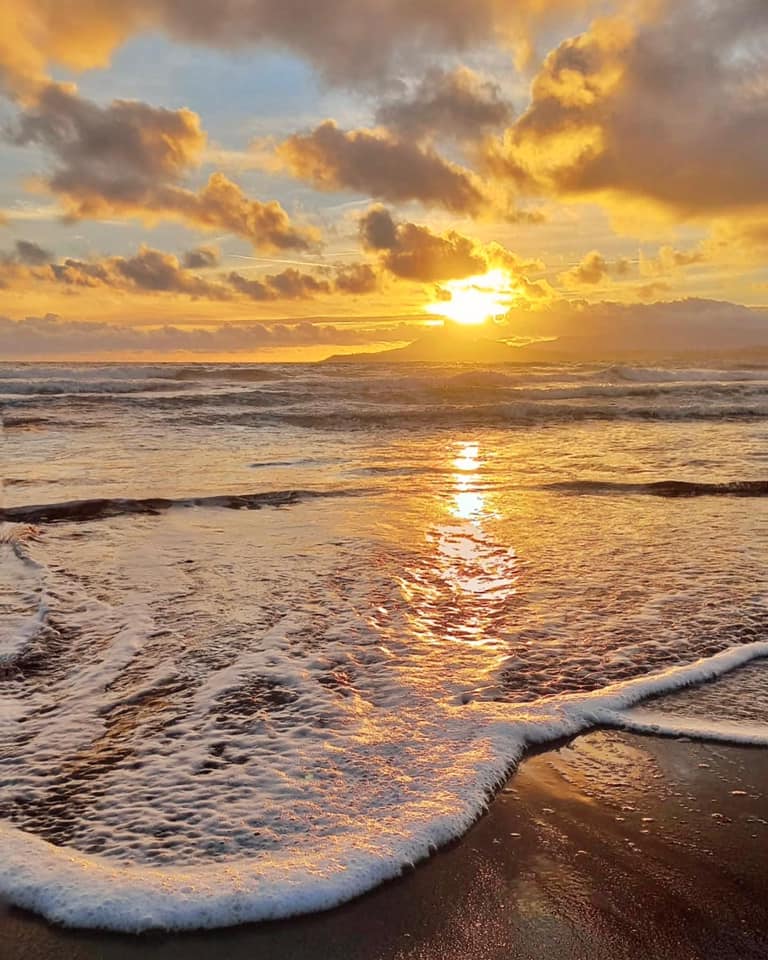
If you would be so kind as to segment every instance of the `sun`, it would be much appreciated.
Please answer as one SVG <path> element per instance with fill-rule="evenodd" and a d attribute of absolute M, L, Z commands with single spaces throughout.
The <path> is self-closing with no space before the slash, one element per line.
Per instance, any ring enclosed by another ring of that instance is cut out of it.
<path fill-rule="evenodd" d="M 511 276 L 502 269 L 495 269 L 483 274 L 446 282 L 439 287 L 445 298 L 428 304 L 425 308 L 426 312 L 444 317 L 460 324 L 469 325 L 480 325 L 489 319 L 507 312 L 518 295 Z"/>

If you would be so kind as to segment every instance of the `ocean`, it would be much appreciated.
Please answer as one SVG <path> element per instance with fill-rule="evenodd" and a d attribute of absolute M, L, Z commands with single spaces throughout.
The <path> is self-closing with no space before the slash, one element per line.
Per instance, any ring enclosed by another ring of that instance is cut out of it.
<path fill-rule="evenodd" d="M 0 364 L 4 476 L 0 536 L 0 896 L 65 924 L 131 931 L 222 926 L 328 908 L 368 890 L 466 831 L 527 751 L 599 726 L 741 743 L 768 744 L 768 512 L 768 368 L 588 365 L 338 364 Z"/>

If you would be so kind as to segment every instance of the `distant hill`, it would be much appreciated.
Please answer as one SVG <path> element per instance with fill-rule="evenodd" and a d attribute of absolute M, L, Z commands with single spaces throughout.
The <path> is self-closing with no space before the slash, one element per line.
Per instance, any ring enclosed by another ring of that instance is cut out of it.
<path fill-rule="evenodd" d="M 453 324 L 432 328 L 407 346 L 371 353 L 335 355 L 323 362 L 348 363 L 393 363 L 416 362 L 494 364 L 502 363 L 572 362 L 645 362 L 662 359 L 695 362 L 706 360 L 764 365 L 768 362 L 768 310 L 723 302 L 690 299 L 649 305 L 628 305 L 605 303 L 582 306 L 561 302 L 545 310 L 520 314 L 504 329 L 492 324 L 476 327 Z M 531 342 L 516 346 L 497 337 L 508 330 L 508 336 L 531 337 Z"/>
<path fill-rule="evenodd" d="M 376 363 L 409 362 L 461 362 L 489 364 L 511 362 L 520 362 L 519 348 L 512 347 L 502 341 L 468 336 L 446 335 L 445 331 L 439 330 L 428 334 L 405 346 L 371 353 L 336 355 L 330 357 L 324 362 L 353 362 Z"/>
<path fill-rule="evenodd" d="M 658 350 L 620 347 L 587 345 L 579 338 L 545 341 L 519 346 L 511 346 L 501 341 L 481 341 L 466 343 L 460 351 L 454 345 L 427 338 L 421 338 L 407 346 L 375 352 L 331 355 L 322 363 L 359 363 L 363 364 L 408 363 L 471 363 L 487 365 L 502 364 L 589 362 L 641 362 L 676 361 L 684 363 L 725 363 L 761 366 L 768 366 L 768 347 L 752 347 L 728 349 L 676 349 Z"/>

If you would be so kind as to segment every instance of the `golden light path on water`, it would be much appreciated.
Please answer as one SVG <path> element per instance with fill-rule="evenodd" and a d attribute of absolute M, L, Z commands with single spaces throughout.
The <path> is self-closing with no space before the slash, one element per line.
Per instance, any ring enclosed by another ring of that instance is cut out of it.
<path fill-rule="evenodd" d="M 422 670 L 434 682 L 434 671 L 441 668 L 456 681 L 457 688 L 476 689 L 493 682 L 499 668 L 508 655 L 508 644 L 503 627 L 508 620 L 517 591 L 519 565 L 515 550 L 495 539 L 486 527 L 497 516 L 491 503 L 493 496 L 483 475 L 484 461 L 479 443 L 472 441 L 463 441 L 455 445 L 445 466 L 450 487 L 443 487 L 432 507 L 436 517 L 426 531 L 424 548 L 416 561 L 406 566 L 398 582 L 404 604 L 402 612 L 412 644 L 409 659 L 410 683 L 417 683 Z"/>

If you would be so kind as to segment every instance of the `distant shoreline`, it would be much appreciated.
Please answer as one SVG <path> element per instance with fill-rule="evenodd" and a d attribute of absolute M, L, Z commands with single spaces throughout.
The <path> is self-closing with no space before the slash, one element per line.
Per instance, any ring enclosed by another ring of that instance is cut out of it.
<path fill-rule="evenodd" d="M 316 362 L 320 364 L 372 363 L 433 364 L 482 364 L 487 365 L 572 364 L 646 365 L 675 364 L 683 366 L 710 363 L 716 366 L 768 366 L 768 346 L 728 350 L 686 350 L 662 352 L 636 348 L 596 349 L 595 343 L 582 343 L 576 338 L 539 341 L 521 346 L 513 346 L 504 342 L 485 339 L 465 339 L 458 344 L 450 342 L 441 350 L 435 339 L 427 337 L 402 347 L 370 352 L 335 354 Z"/>

